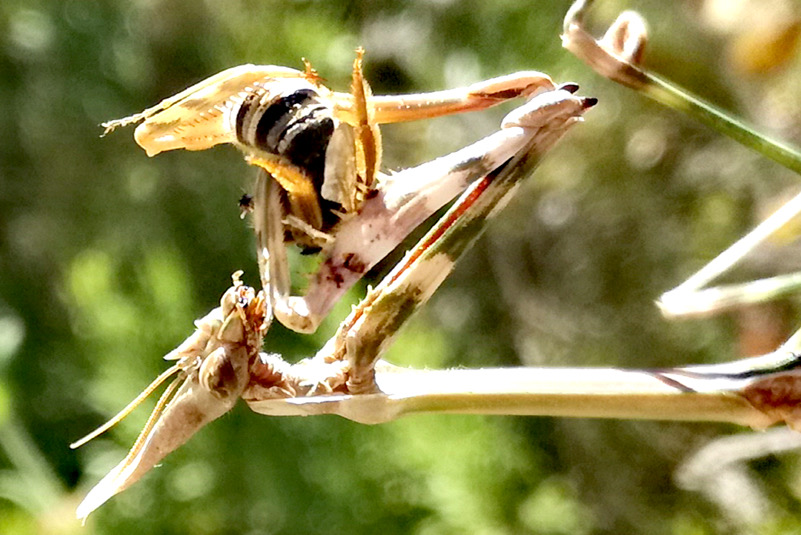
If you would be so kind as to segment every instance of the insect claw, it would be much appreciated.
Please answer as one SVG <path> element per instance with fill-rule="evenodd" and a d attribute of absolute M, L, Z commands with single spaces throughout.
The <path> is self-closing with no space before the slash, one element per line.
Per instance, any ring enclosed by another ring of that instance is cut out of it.
<path fill-rule="evenodd" d="M 557 89 L 566 91 L 572 94 L 575 94 L 579 89 L 579 85 L 576 83 L 571 82 L 567 82 L 567 83 L 560 84 L 557 88 Z"/>
<path fill-rule="evenodd" d="M 148 421 L 126 457 L 101 480 L 88 494 L 77 510 L 77 516 L 82 519 L 114 495 L 128 487 L 161 461 L 165 456 L 183 444 L 203 426 L 229 411 L 244 390 L 248 382 L 250 361 L 256 359 L 261 346 L 261 328 L 270 320 L 264 317 L 263 296 L 240 282 L 241 271 L 233 275 L 233 287 L 226 291 L 221 300 L 221 305 L 195 323 L 197 327 L 195 332 L 166 357 L 179 360 L 160 376 L 139 396 L 108 423 L 72 445 L 77 447 L 116 424 L 170 376 L 178 374 L 160 398 Z"/>
<path fill-rule="evenodd" d="M 254 204 L 253 197 L 246 193 L 239 198 L 238 204 L 240 211 L 240 219 L 244 219 L 246 216 L 254 211 Z"/>
<path fill-rule="evenodd" d="M 319 74 L 317 70 L 313 68 L 309 60 L 302 56 L 301 60 L 303 63 L 305 68 L 304 73 L 304 78 L 308 81 L 317 85 L 321 85 L 325 80 Z"/>

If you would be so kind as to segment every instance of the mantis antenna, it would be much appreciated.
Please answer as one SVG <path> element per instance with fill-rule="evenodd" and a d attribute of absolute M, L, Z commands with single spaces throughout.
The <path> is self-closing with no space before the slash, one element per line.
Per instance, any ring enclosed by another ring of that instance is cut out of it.
<path fill-rule="evenodd" d="M 120 422 L 140 405 L 157 388 L 168 378 L 177 372 L 181 371 L 183 367 L 180 362 L 166 370 L 161 374 L 133 400 L 112 418 L 102 425 L 82 438 L 70 444 L 70 449 L 76 449 L 92 440 L 103 433 L 107 431 Z"/>

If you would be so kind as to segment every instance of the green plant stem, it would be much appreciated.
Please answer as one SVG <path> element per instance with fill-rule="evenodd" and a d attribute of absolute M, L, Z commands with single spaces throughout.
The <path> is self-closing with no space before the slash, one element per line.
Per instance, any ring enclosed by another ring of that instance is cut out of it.
<path fill-rule="evenodd" d="M 796 173 L 801 174 L 801 153 L 793 147 L 778 140 L 769 137 L 756 131 L 750 126 L 676 85 L 646 71 L 642 71 L 643 77 L 648 83 L 635 88 L 645 95 L 660 103 L 685 113 L 725 135 L 773 160 Z"/>

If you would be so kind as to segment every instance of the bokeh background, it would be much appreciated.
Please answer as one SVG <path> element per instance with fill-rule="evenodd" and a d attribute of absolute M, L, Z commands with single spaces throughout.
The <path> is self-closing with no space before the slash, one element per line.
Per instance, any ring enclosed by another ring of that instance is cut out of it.
<path fill-rule="evenodd" d="M 73 510 L 91 486 L 124 455 L 146 417 L 149 404 L 108 434 L 75 452 L 66 446 L 114 414 L 166 366 L 160 358 L 192 331 L 192 321 L 214 307 L 234 270 L 244 269 L 246 282 L 257 284 L 251 230 L 238 217 L 238 201 L 254 175 L 231 146 L 198 153 L 171 152 L 150 160 L 133 142 L 131 128 L 100 139 L 99 122 L 134 113 L 224 68 L 248 62 L 299 67 L 307 57 L 333 88 L 347 89 L 354 48 L 366 47 L 366 73 L 376 93 L 400 93 L 453 87 L 518 70 L 541 69 L 560 81 L 574 81 L 601 103 L 561 143 L 395 344 L 390 359 L 398 364 L 429 367 L 545 365 L 641 367 L 724 361 L 772 349 L 799 325 L 798 306 L 790 301 L 736 311 L 716 318 L 670 323 L 661 317 L 652 301 L 687 277 L 799 189 L 798 177 L 690 120 L 599 77 L 561 49 L 558 37 L 568 2 L 419 0 L 407 2 L 331 1 L 4 0 L 0 5 L 0 534 L 114 533 L 624 534 L 800 533 L 801 470 L 795 437 L 781 430 L 756 435 L 732 425 L 428 415 L 368 428 L 333 416 L 286 420 L 256 415 L 242 405 L 205 429 L 134 487 L 115 498 L 80 527 Z M 800 10 L 797 2 L 704 0 L 621 2 L 609 0 L 593 12 L 600 32 L 624 7 L 640 10 L 651 25 L 646 65 L 791 143 L 801 139 L 801 62 L 796 53 Z M 454 150 L 495 130 L 507 108 L 384 128 L 387 168 L 401 169 Z M 360 286 L 313 337 L 293 334 L 275 325 L 267 347 L 293 361 L 314 353 L 364 289 Z M 751 273 L 777 273 L 799 268 L 791 232 L 772 243 Z M 391 261 L 370 276 L 377 281 Z"/>

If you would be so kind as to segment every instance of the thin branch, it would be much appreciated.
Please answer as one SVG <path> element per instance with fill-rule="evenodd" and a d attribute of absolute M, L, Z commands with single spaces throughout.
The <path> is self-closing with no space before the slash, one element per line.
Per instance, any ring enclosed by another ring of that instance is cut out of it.
<path fill-rule="evenodd" d="M 565 18 L 562 38 L 563 46 L 603 76 L 635 90 L 661 103 L 686 114 L 770 158 L 797 173 L 801 173 L 801 153 L 791 146 L 762 134 L 730 115 L 682 88 L 647 71 L 641 64 L 647 42 L 646 24 L 640 15 L 632 11 L 623 12 L 609 28 L 603 38 L 597 40 L 585 30 L 585 18 L 594 0 L 579 0 L 572 5 Z M 657 305 L 667 317 L 683 317 L 710 314 L 737 306 L 772 300 L 797 291 L 801 286 L 801 273 L 794 273 L 743 283 L 704 289 L 712 281 L 728 271 L 761 244 L 796 218 L 801 211 L 801 193 L 751 232 L 738 241 L 678 287 L 662 295 Z"/>
<path fill-rule="evenodd" d="M 797 291 L 801 286 L 801 273 L 797 272 L 735 285 L 704 289 L 708 284 L 728 271 L 756 248 L 796 219 L 801 211 L 801 194 L 798 194 L 750 232 L 736 242 L 680 285 L 661 296 L 657 304 L 667 317 L 682 317 L 712 313 L 738 304 L 764 302 Z"/>

